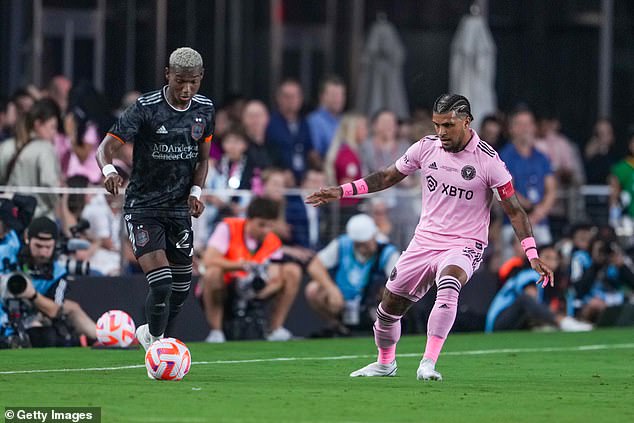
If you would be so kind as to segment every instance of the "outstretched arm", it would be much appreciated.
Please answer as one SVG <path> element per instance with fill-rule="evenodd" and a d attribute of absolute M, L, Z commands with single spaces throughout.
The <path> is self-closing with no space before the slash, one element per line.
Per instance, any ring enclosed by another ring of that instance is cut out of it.
<path fill-rule="evenodd" d="M 361 194 L 377 192 L 388 188 L 396 184 L 402 180 L 407 176 L 399 171 L 393 163 L 392 165 L 371 174 L 359 180 L 341 186 L 337 186 L 322 188 L 318 191 L 311 194 L 306 198 L 306 203 L 317 207 L 332 201 L 345 197 Z"/>
<path fill-rule="evenodd" d="M 508 185 L 512 193 L 512 186 L 510 182 L 502 188 L 495 188 L 498 192 L 501 198 L 500 202 L 503 210 L 509 218 L 514 229 L 516 235 L 521 242 L 525 252 L 530 261 L 531 267 L 540 274 L 540 279 L 536 282 L 545 286 L 549 283 L 554 287 L 554 280 L 553 271 L 540 260 L 537 251 L 530 222 L 526 213 L 520 204 L 514 191 L 510 196 L 505 196 L 505 190 L 508 195 L 509 192 Z"/>

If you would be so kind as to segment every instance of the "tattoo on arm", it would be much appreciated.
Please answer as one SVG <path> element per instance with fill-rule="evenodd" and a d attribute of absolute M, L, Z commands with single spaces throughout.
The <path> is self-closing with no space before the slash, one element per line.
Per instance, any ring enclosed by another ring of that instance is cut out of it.
<path fill-rule="evenodd" d="M 521 240 L 533 236 L 530 222 L 526 213 L 520 204 L 516 195 L 514 194 L 513 196 L 501 201 L 500 203 L 504 211 L 509 218 L 517 236 Z"/>
<path fill-rule="evenodd" d="M 390 167 L 384 168 L 365 177 L 364 179 L 368 186 L 368 192 L 375 192 L 383 190 L 392 186 L 404 179 L 407 175 L 403 174 L 397 170 L 393 163 Z"/>

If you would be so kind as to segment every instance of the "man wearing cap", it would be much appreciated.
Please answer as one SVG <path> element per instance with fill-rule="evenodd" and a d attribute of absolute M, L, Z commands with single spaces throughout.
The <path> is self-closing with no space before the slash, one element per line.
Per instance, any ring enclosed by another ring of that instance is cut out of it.
<path fill-rule="evenodd" d="M 25 313 L 24 324 L 33 346 L 56 346 L 61 345 L 66 341 L 60 338 L 60 333 L 52 327 L 52 322 L 56 320 L 67 320 L 78 333 L 85 335 L 91 340 L 96 339 L 96 330 L 95 323 L 81 308 L 78 303 L 64 298 L 67 283 L 65 279 L 68 272 L 61 263 L 55 260 L 55 247 L 59 235 L 57 225 L 50 219 L 46 217 L 41 217 L 33 220 L 27 229 L 27 237 L 24 254 L 14 252 L 15 257 L 0 257 L 0 261 L 11 263 L 17 263 L 17 268 L 27 276 L 26 289 L 16 296 L 25 301 L 31 308 L 30 312 Z M 0 302 L 0 334 L 7 336 L 11 334 L 11 330 L 6 327 L 8 318 Z M 4 274 L 11 269 L 3 269 Z"/>
<path fill-rule="evenodd" d="M 378 228 L 372 218 L 364 214 L 359 214 L 350 218 L 346 226 L 346 233 L 336 238 L 315 256 L 308 266 L 308 272 L 312 279 L 306 287 L 305 293 L 308 304 L 328 322 L 327 334 L 349 334 L 348 326 L 355 326 L 361 323 L 361 308 L 374 309 L 378 303 L 369 298 L 365 298 L 373 279 L 379 274 L 382 281 L 389 276 L 400 255 L 396 247 L 391 244 L 377 241 Z M 334 282 L 330 273 L 334 274 Z"/>

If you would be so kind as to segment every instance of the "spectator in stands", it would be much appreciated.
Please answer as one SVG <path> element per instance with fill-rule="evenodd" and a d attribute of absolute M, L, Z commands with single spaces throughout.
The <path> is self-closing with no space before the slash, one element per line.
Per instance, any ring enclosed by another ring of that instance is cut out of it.
<path fill-rule="evenodd" d="M 634 130 L 631 131 L 628 145 L 629 151 L 629 155 L 612 167 L 610 178 L 611 193 L 610 198 L 610 206 L 619 210 L 625 215 L 634 218 Z"/>
<path fill-rule="evenodd" d="M 68 109 L 69 94 L 72 87 L 72 83 L 69 79 L 62 75 L 57 75 L 50 79 L 45 95 L 55 101 L 60 109 L 62 115 L 65 115 Z"/>
<path fill-rule="evenodd" d="M 226 131 L 220 142 L 223 150 L 223 155 L 215 167 L 210 167 L 207 177 L 206 188 L 213 190 L 250 190 L 252 186 L 252 180 L 254 173 L 254 165 L 252 157 L 247 154 L 248 142 L 244 131 L 239 127 L 234 127 Z M 241 216 L 249 201 L 248 196 L 234 196 L 223 193 L 205 197 L 205 201 L 210 203 L 211 207 L 207 207 L 203 215 L 199 221 L 205 221 L 211 227 L 218 221 L 225 217 L 236 216 Z M 206 239 L 209 232 L 205 231 L 202 236 Z"/>
<path fill-rule="evenodd" d="M 59 119 L 59 108 L 51 99 L 44 99 L 36 102 L 26 114 L 20 116 L 17 124 L 15 137 L 0 144 L 0 185 L 50 187 L 58 187 L 60 183 L 60 172 L 53 145 L 53 141 L 57 133 L 57 127 Z M 58 198 L 57 194 L 36 194 L 38 204 L 35 217 L 46 216 L 53 218 Z"/>
<path fill-rule="evenodd" d="M 614 151 L 615 136 L 612 122 L 606 118 L 601 118 L 595 123 L 592 136 L 586 145 L 584 155 L 584 161 L 588 184 L 594 184 L 603 185 L 608 183 L 608 178 L 611 168 L 617 160 Z"/>
<path fill-rule="evenodd" d="M 91 263 L 91 270 L 96 271 L 105 276 L 119 276 L 121 269 L 120 257 L 121 251 L 121 223 L 122 219 L 121 212 L 121 197 L 101 194 L 94 194 L 89 196 L 89 200 L 82 212 L 80 216 L 90 224 L 86 232 L 86 236 L 91 243 L 91 246 L 87 252 L 85 259 Z"/>
<path fill-rule="evenodd" d="M 390 165 L 399 159 L 406 152 L 410 145 L 408 141 L 397 137 L 398 131 L 398 121 L 395 113 L 388 110 L 379 110 L 372 119 L 372 132 L 369 140 L 363 143 L 360 148 L 363 175 L 377 171 Z M 391 241 L 400 248 L 404 249 L 409 241 L 418 221 L 417 211 L 420 210 L 420 202 L 418 198 L 418 190 L 416 195 L 410 195 L 409 189 L 419 190 L 420 186 L 417 177 L 403 179 L 394 189 L 381 192 L 378 196 L 384 201 L 389 210 L 391 222 L 396 223 L 392 229 Z"/>
<path fill-rule="evenodd" d="M 314 147 L 321 157 L 325 157 L 331 142 L 333 139 L 346 104 L 346 88 L 342 79 L 335 75 L 330 75 L 321 81 L 319 88 L 319 107 L 308 116 L 311 134 Z"/>
<path fill-rule="evenodd" d="M 272 231 L 275 221 L 279 215 L 279 203 L 263 198 L 255 198 L 249 205 L 246 218 L 227 218 L 217 226 L 209 241 L 204 257 L 205 272 L 201 279 L 202 289 L 202 300 L 206 318 L 212 330 L 205 341 L 215 343 L 226 341 L 223 329 L 223 317 L 226 304 L 227 293 L 230 289 L 236 296 L 243 295 L 248 281 L 258 265 L 268 263 L 267 270 L 268 279 L 258 292 L 251 292 L 251 299 L 262 300 L 275 298 L 270 319 L 267 340 L 274 341 L 285 341 L 291 339 L 292 335 L 283 325 L 299 288 L 301 272 L 297 265 L 275 263 L 282 258 L 281 241 Z"/>
<path fill-rule="evenodd" d="M 503 132 L 504 128 L 502 122 L 497 116 L 493 115 L 488 115 L 483 118 L 481 124 L 479 134 L 482 140 L 484 140 L 494 148 L 498 151 L 504 146 L 505 142 L 503 136 Z"/>
<path fill-rule="evenodd" d="M 262 196 L 277 202 L 280 206 L 280 215 L 275 223 L 273 231 L 281 240 L 283 244 L 282 247 L 286 261 L 295 261 L 303 266 L 307 265 L 314 255 L 314 251 L 309 248 L 309 227 L 308 216 L 306 212 L 306 206 L 301 195 L 288 195 L 286 185 L 284 172 L 279 169 L 271 168 L 264 171 L 262 179 L 263 183 L 263 191 Z M 313 172 L 309 170 L 307 174 Z"/>
<path fill-rule="evenodd" d="M 577 209 L 579 188 L 585 181 L 585 172 L 581 155 L 576 145 L 561 132 L 561 123 L 555 115 L 545 115 L 539 119 L 539 138 L 534 147 L 549 159 L 557 184 L 558 190 L 566 195 L 557 199 L 549 214 L 550 229 L 555 239 L 561 238 L 570 216 L 575 214 Z"/>
<path fill-rule="evenodd" d="M 391 274 L 400 255 L 398 249 L 392 244 L 377 241 L 378 229 L 371 217 L 363 213 L 352 217 L 347 223 L 345 234 L 334 239 L 312 259 L 308 267 L 308 273 L 312 281 L 305 287 L 305 295 L 309 304 L 327 323 L 327 329 L 320 335 L 344 335 L 349 333 L 349 327 L 364 324 L 370 325 L 374 319 L 377 307 L 382 293 L 378 289 Z"/>
<path fill-rule="evenodd" d="M 288 171 L 288 178 L 292 186 L 297 186 L 301 181 L 311 162 L 317 166 L 318 155 L 313 152 L 313 144 L 307 120 L 300 115 L 304 99 L 300 84 L 296 80 L 288 79 L 281 83 L 276 92 L 276 99 L 278 111 L 272 113 L 266 133 L 267 143 L 273 146 L 279 153 L 279 162 L 282 168 Z"/>
<path fill-rule="evenodd" d="M 344 115 L 334 137 L 326 155 L 324 167 L 327 178 L 327 183 L 331 185 L 341 185 L 358 179 L 362 176 L 361 161 L 359 151 L 360 145 L 365 141 L 368 136 L 367 120 L 364 116 L 359 114 L 350 113 Z M 341 201 L 342 208 L 351 208 L 356 211 L 356 206 L 360 200 L 356 199 L 346 199 Z M 347 216 L 345 220 L 350 216 L 357 213 L 342 213 Z"/>
<path fill-rule="evenodd" d="M 106 131 L 113 124 L 113 117 L 109 111 L 106 100 L 102 93 L 98 92 L 91 83 L 84 81 L 73 87 L 69 95 L 69 108 L 64 120 L 65 132 L 68 138 L 66 146 L 69 155 L 68 166 L 64 173 L 68 177 L 76 175 L 82 175 L 88 178 L 92 184 L 101 184 L 102 175 L 96 159 L 97 148 Z"/>
<path fill-rule="evenodd" d="M 597 322 L 606 307 L 619 306 L 624 303 L 624 287 L 634 288 L 634 265 L 631 258 L 625 254 L 612 236 L 608 237 L 600 233 L 592 241 L 588 250 L 579 250 L 572 254 L 570 281 L 571 287 L 568 304 L 568 314 L 578 316 L 582 319 L 591 322 Z"/>
<path fill-rule="evenodd" d="M 513 178 L 513 182 L 518 199 L 528 215 L 533 230 L 534 236 L 538 243 L 547 244 L 553 242 L 548 221 L 548 216 L 555 202 L 557 194 L 557 183 L 548 158 L 535 148 L 536 136 L 536 127 L 533 113 L 528 108 L 520 108 L 512 113 L 509 120 L 509 128 L 511 140 L 500 152 L 500 157 L 505 163 Z M 511 241 L 514 237 L 513 228 L 505 216 L 502 232 L 504 251 L 510 252 Z"/>
<path fill-rule="evenodd" d="M 268 110 L 265 104 L 258 100 L 252 100 L 247 102 L 243 110 L 242 123 L 245 132 L 249 142 L 248 153 L 254 164 L 256 170 L 257 176 L 265 169 L 279 165 L 278 154 L 275 147 L 266 142 L 266 132 L 270 119 Z"/>
<path fill-rule="evenodd" d="M 539 274 L 530 267 L 529 263 L 525 260 L 522 266 L 514 271 L 506 281 L 494 298 L 488 310 L 485 327 L 487 333 L 500 330 L 516 330 L 544 326 L 557 327 L 563 331 L 587 331 L 592 329 L 592 325 L 578 321 L 571 317 L 552 312 L 544 300 L 544 288 L 535 284 L 539 278 Z M 539 248 L 541 260 L 552 269 L 558 269 L 560 265 L 560 255 L 553 245 L 546 245 Z"/>

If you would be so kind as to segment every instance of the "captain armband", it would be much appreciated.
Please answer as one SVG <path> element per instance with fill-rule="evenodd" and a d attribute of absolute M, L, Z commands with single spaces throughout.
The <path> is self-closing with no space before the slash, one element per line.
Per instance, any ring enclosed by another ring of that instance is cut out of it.
<path fill-rule="evenodd" d="M 512 181 L 510 181 L 505 184 L 499 187 L 493 188 L 493 191 L 498 201 L 502 201 L 507 199 L 513 196 L 515 192 L 513 186 Z"/>

